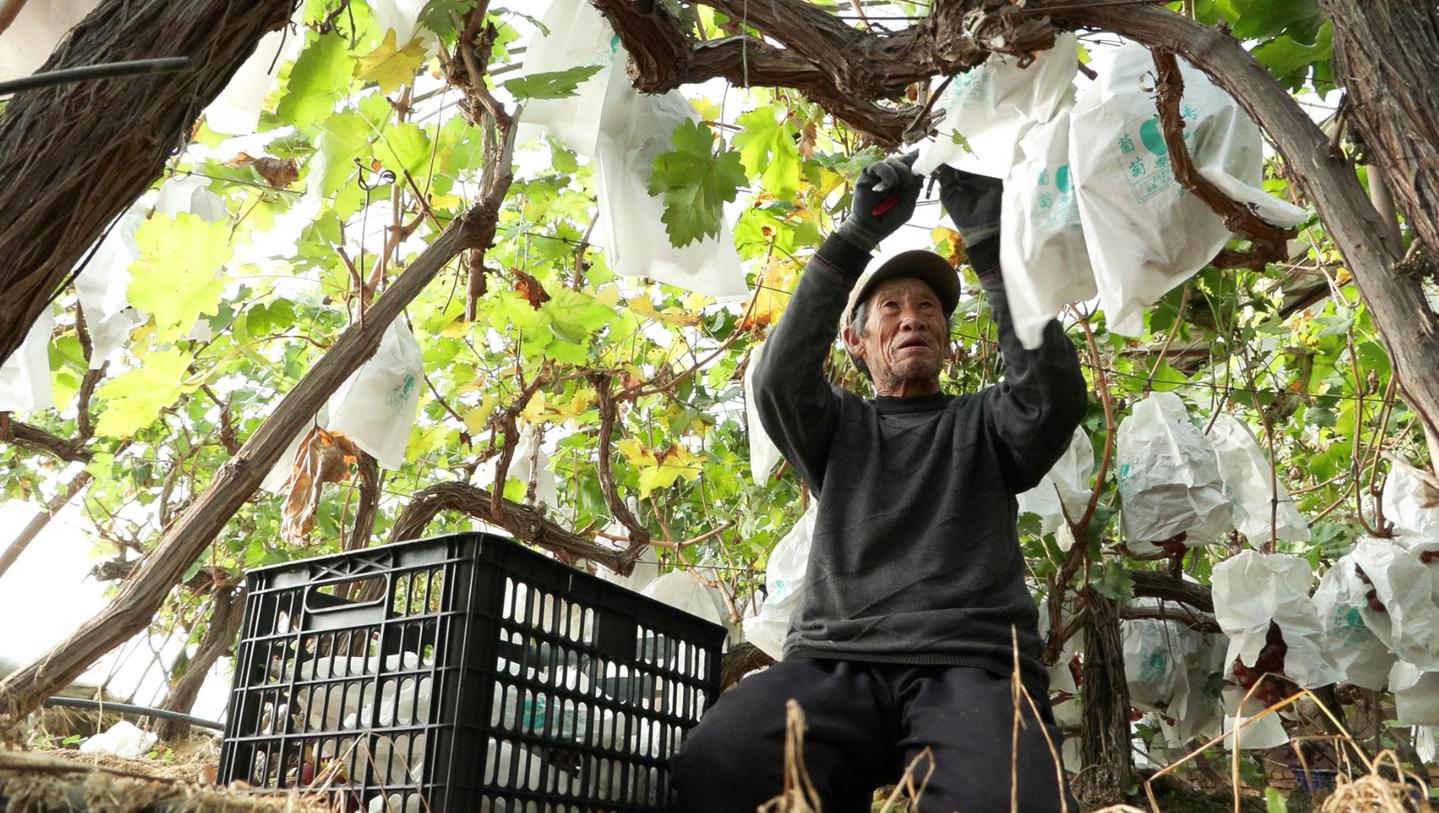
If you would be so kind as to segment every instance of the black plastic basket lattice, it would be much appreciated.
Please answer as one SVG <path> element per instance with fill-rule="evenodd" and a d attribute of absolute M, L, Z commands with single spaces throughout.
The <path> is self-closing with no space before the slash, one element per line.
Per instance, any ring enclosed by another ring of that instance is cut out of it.
<path fill-rule="evenodd" d="M 371 813 L 525 813 L 660 810 L 668 795 L 667 759 L 718 691 L 722 627 L 561 564 L 499 536 L 471 533 L 433 537 L 251 571 L 219 774 L 221 783 L 242 780 L 262 789 L 300 788 L 328 792 L 339 809 Z"/>

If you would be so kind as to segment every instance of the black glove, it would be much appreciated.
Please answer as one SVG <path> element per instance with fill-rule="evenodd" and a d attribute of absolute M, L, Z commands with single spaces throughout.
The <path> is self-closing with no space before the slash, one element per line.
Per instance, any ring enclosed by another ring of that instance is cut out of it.
<path fill-rule="evenodd" d="M 934 173 L 939 182 L 941 203 L 953 222 L 967 249 L 985 240 L 998 235 L 1000 231 L 1003 184 L 1002 180 L 958 170 L 942 164 Z"/>
<path fill-rule="evenodd" d="M 860 174 L 853 193 L 851 213 L 836 232 L 855 245 L 872 251 L 882 240 L 895 232 L 912 217 L 922 186 L 922 177 L 914 174 L 911 168 L 918 153 L 902 156 L 892 156 L 870 165 Z"/>

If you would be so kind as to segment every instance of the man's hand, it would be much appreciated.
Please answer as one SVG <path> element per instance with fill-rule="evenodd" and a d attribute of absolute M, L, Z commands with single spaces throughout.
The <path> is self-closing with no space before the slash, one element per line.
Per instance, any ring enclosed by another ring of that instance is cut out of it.
<path fill-rule="evenodd" d="M 851 214 L 836 232 L 861 248 L 872 250 L 886 237 L 892 234 L 908 221 L 913 214 L 922 186 L 922 177 L 915 174 L 911 168 L 917 153 L 904 156 L 891 156 L 866 168 L 857 180 L 852 200 Z"/>
<path fill-rule="evenodd" d="M 941 203 L 953 222 L 967 248 L 972 248 L 980 242 L 998 235 L 1000 231 L 1003 184 L 1002 180 L 958 170 L 942 164 L 934 173 L 939 182 Z"/>

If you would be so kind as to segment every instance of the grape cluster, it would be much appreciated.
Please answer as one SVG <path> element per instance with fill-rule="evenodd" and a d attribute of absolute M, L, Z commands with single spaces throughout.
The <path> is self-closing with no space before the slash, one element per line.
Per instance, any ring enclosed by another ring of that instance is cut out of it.
<path fill-rule="evenodd" d="M 1383 602 L 1378 598 L 1377 592 L 1373 585 L 1372 581 L 1362 567 L 1356 565 L 1355 568 L 1357 577 L 1370 587 L 1366 594 L 1366 600 L 1369 608 L 1373 611 L 1379 613 L 1387 613 L 1387 609 Z"/>
<path fill-rule="evenodd" d="M 1239 685 L 1247 690 L 1258 684 L 1253 696 L 1267 706 L 1279 702 L 1296 690 L 1294 684 L 1283 677 L 1287 647 L 1280 629 L 1272 620 L 1266 635 L 1266 641 L 1252 666 L 1245 666 L 1241 659 L 1236 658 L 1232 668 L 1234 676 Z M 1270 677 L 1261 681 L 1266 674 Z"/>
<path fill-rule="evenodd" d="M 1068 667 L 1076 687 L 1080 686 L 1082 682 L 1082 659 L 1080 653 L 1075 653 L 1069 662 Z"/>
<path fill-rule="evenodd" d="M 1188 548 L 1185 544 L 1187 537 L 1187 532 L 1182 532 L 1165 540 L 1157 541 L 1152 543 L 1171 558 L 1179 558 L 1184 556 L 1187 552 Z"/>

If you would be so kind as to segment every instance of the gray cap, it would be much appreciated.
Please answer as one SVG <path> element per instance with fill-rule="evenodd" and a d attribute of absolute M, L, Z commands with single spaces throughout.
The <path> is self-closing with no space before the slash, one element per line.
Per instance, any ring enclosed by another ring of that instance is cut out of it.
<path fill-rule="evenodd" d="M 889 279 L 907 277 L 919 279 L 929 285 L 938 298 L 947 318 L 951 316 L 956 308 L 960 297 L 960 283 L 958 273 L 954 266 L 942 256 L 929 250 L 917 249 L 901 252 L 874 269 L 862 275 L 852 292 L 845 314 L 844 324 L 849 324 L 858 305 L 866 300 L 878 285 Z"/>

